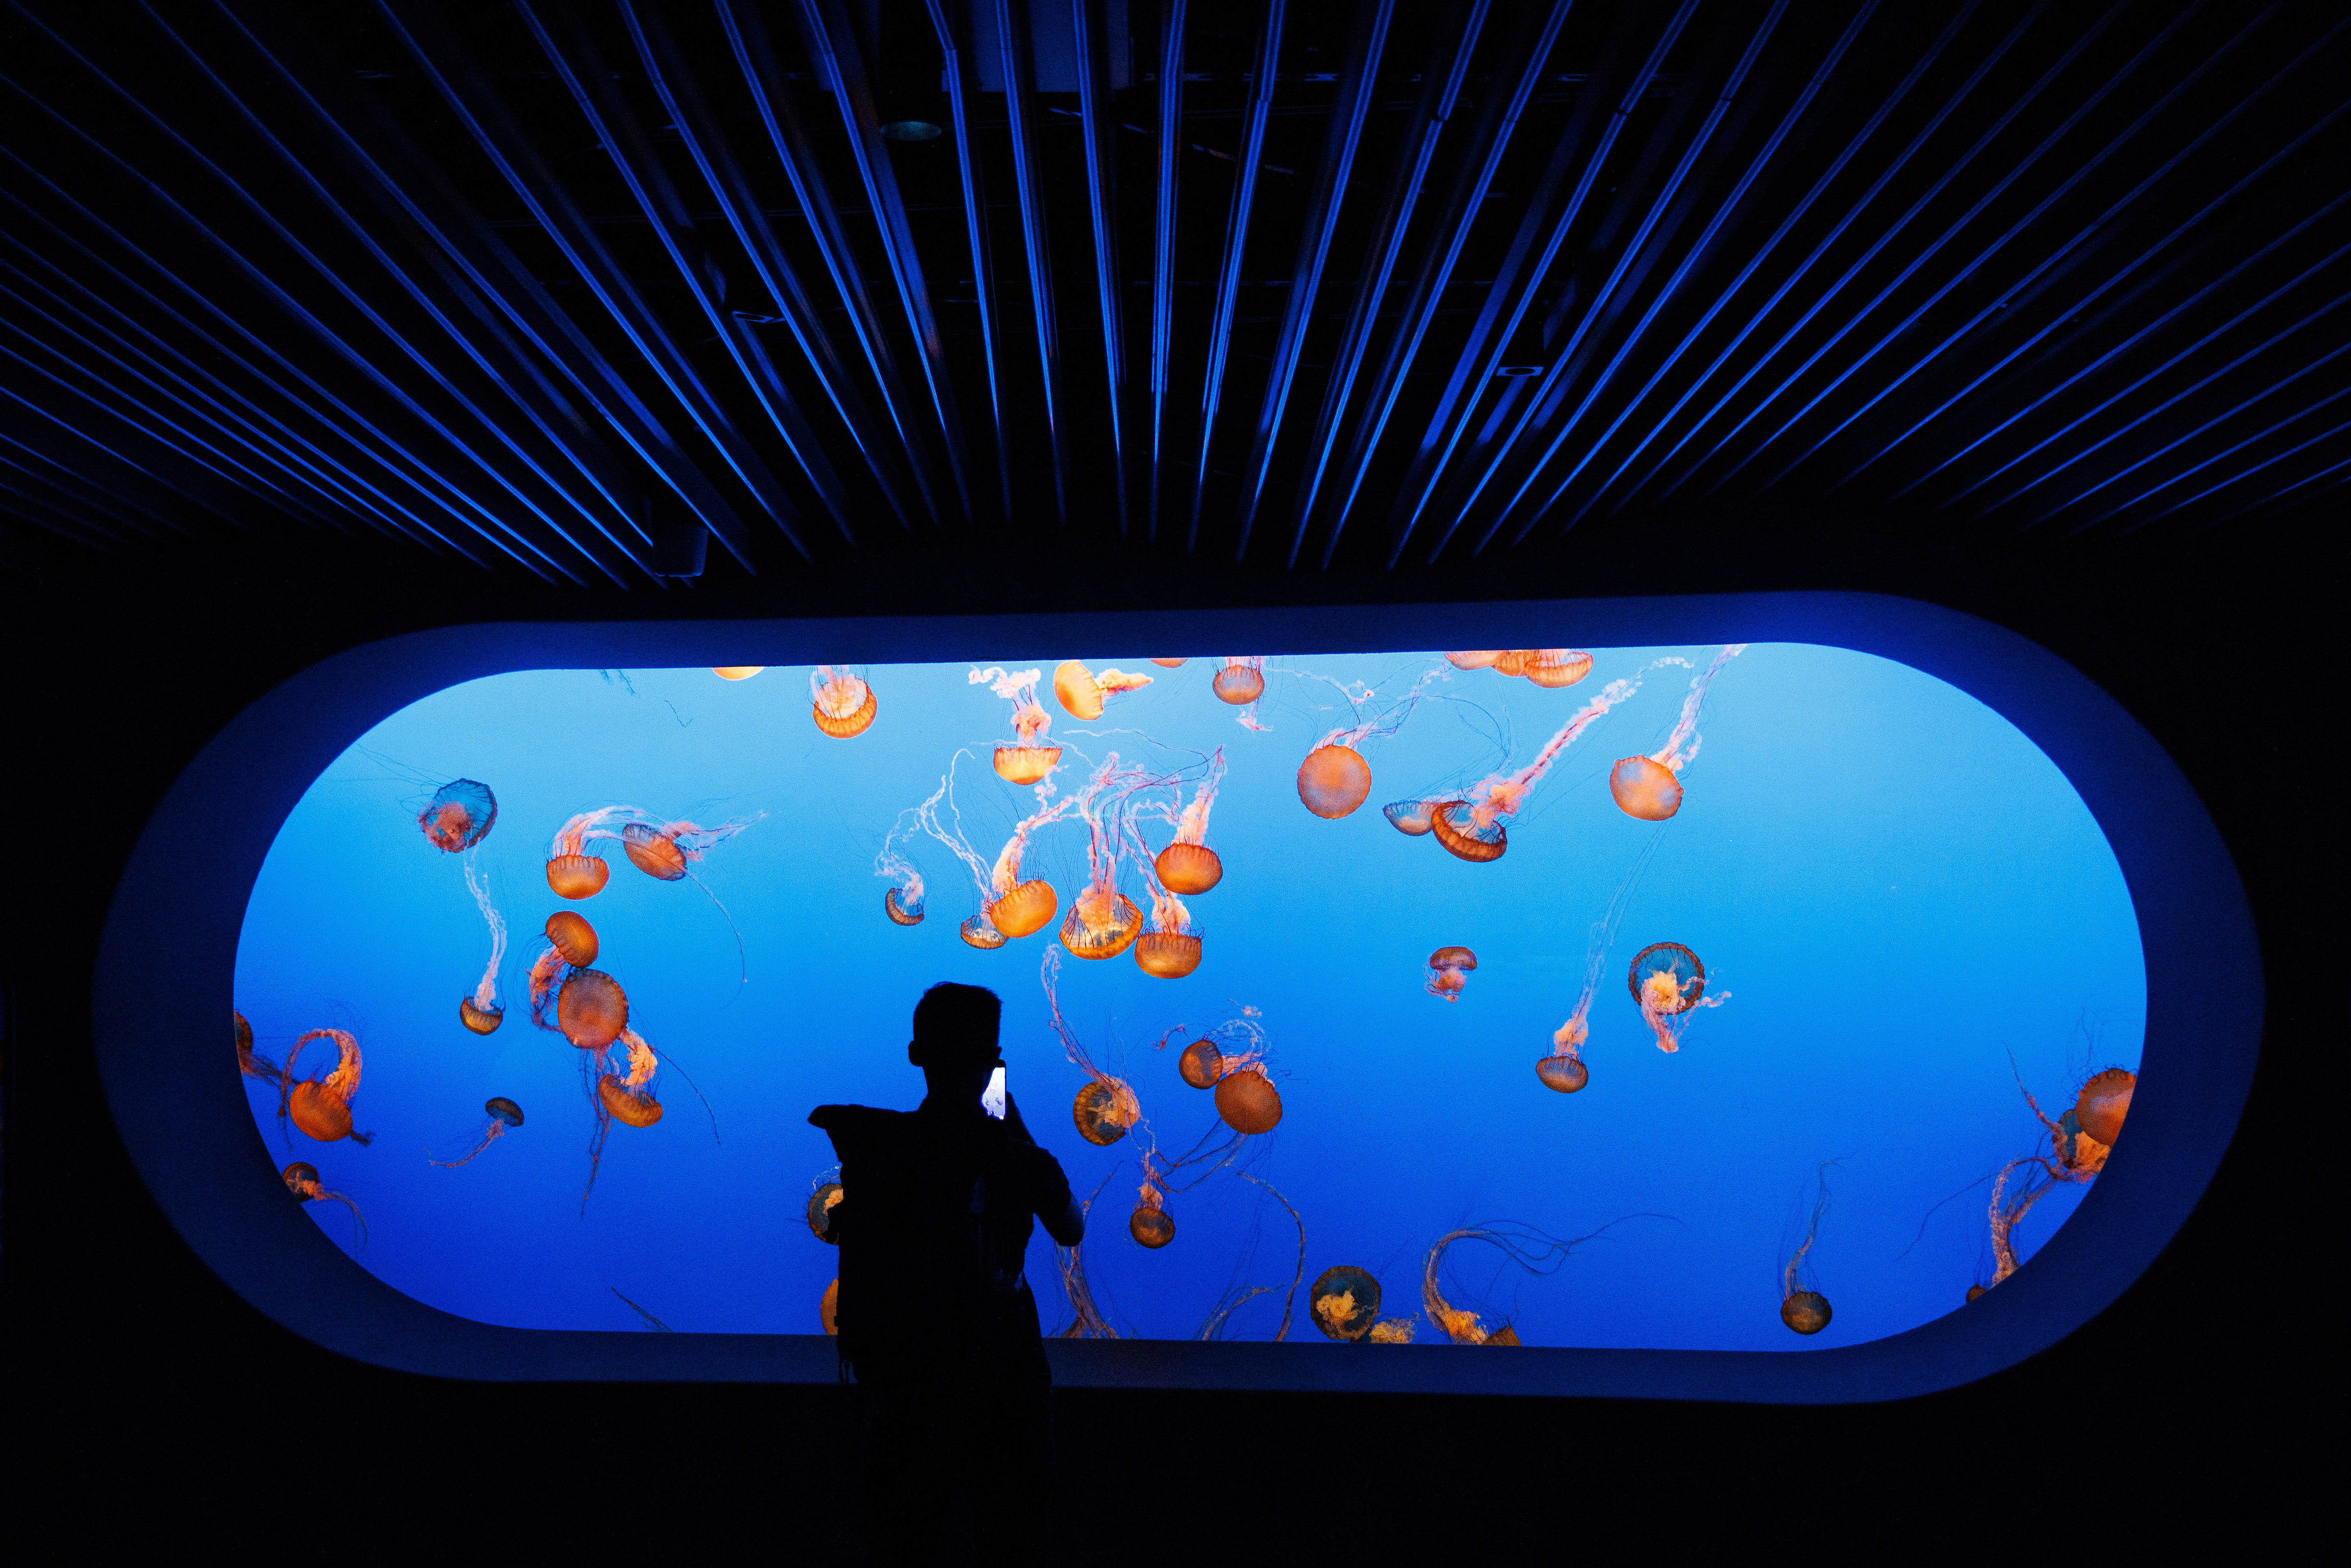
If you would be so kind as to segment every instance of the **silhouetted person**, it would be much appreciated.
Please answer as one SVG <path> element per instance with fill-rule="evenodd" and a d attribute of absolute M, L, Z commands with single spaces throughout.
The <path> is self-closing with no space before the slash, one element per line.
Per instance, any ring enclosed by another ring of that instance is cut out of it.
<path fill-rule="evenodd" d="M 1051 1483 L 1050 1382 L 1035 1298 L 1023 1274 L 1035 1218 L 1063 1246 L 1081 1240 L 1084 1222 L 1059 1163 L 1032 1140 L 1008 1094 L 1003 1120 L 987 1114 L 980 1099 L 998 1064 L 1001 1000 L 984 988 L 950 983 L 931 987 L 916 1007 L 907 1061 L 925 1071 L 928 1094 L 912 1113 L 855 1105 L 821 1105 L 808 1119 L 829 1134 L 841 1162 L 844 1198 L 831 1212 L 839 1244 L 838 1349 L 859 1384 L 859 1445 L 869 1563 L 929 1563 L 955 1491 L 967 1486 L 980 1561 L 1029 1563 L 1043 1559 L 1043 1506 Z"/>

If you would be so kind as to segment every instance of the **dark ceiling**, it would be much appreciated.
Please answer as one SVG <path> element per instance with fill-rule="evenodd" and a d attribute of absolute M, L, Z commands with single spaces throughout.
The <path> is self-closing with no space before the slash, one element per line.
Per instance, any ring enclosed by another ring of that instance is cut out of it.
<path fill-rule="evenodd" d="M 944 529 L 1350 571 L 1498 555 L 1600 520 L 1716 507 L 1811 507 L 1957 536 L 2171 537 L 2301 516 L 2351 478 L 2348 25 L 2337 7 L 2296 5 L 1533 0 L 1314 6 L 1265 0 L 710 0 L 690 5 L 26 1 L 0 20 L 0 532 L 13 561 L 95 550 L 162 565 L 267 540 L 387 538 L 501 572 L 628 586 L 725 561 L 768 573 Z"/>

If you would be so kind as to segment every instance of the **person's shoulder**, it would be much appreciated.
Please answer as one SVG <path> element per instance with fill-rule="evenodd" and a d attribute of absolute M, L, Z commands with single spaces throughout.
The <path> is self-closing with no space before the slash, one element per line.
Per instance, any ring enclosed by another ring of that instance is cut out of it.
<path fill-rule="evenodd" d="M 882 1129 L 892 1125 L 908 1116 L 910 1113 L 855 1104 L 829 1104 L 817 1106 L 807 1117 L 809 1124 L 831 1133 L 854 1133 Z"/>

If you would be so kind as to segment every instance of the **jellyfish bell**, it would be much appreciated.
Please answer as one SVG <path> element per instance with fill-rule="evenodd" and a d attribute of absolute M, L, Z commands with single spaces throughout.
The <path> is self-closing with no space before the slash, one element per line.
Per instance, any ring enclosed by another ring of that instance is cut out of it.
<path fill-rule="evenodd" d="M 363 1145 L 372 1141 L 372 1135 L 354 1131 L 350 1103 L 360 1084 L 362 1064 L 359 1044 L 349 1032 L 332 1029 L 317 1029 L 299 1036 L 287 1059 L 283 1080 L 285 1087 L 280 1112 L 308 1136 L 323 1143 L 348 1138 Z M 297 1061 L 305 1044 L 321 1039 L 331 1041 L 340 1051 L 337 1065 L 322 1079 L 300 1080 L 295 1077 Z"/>
<path fill-rule="evenodd" d="M 1499 818 L 1481 827 L 1477 823 L 1467 801 L 1433 802 L 1429 816 L 1430 830 L 1442 847 L 1459 859 L 1477 864 L 1499 859 L 1508 851 L 1507 832 Z"/>
<path fill-rule="evenodd" d="M 1467 671 L 1490 667 L 1504 655 L 1501 651 L 1464 651 L 1446 653 L 1445 658 L 1457 669 Z"/>
<path fill-rule="evenodd" d="M 1817 1291 L 1802 1290 L 1787 1294 L 1779 1312 L 1784 1324 L 1796 1333 L 1808 1336 L 1821 1332 L 1831 1322 L 1832 1309 L 1825 1297 Z"/>
<path fill-rule="evenodd" d="M 687 875 L 686 855 L 674 836 L 648 824 L 633 822 L 625 825 L 622 835 L 624 852 L 632 863 L 649 875 L 663 881 L 680 881 Z"/>
<path fill-rule="evenodd" d="M 1199 966 L 1203 954 L 1203 942 L 1199 935 L 1187 933 L 1150 932 L 1139 936 L 1134 948 L 1137 965 L 1150 977 L 1179 979 L 1192 974 Z"/>
<path fill-rule="evenodd" d="M 1386 818 L 1399 831 L 1410 836 L 1422 836 L 1431 833 L 1433 823 L 1433 805 L 1428 801 L 1411 800 L 1390 803 L 1383 809 Z"/>
<path fill-rule="evenodd" d="M 837 1308 L 840 1281 L 836 1278 L 826 1288 L 820 1303 L 820 1315 L 824 1333 L 829 1336 L 837 1335 Z"/>
<path fill-rule="evenodd" d="M 1110 892 L 1107 896 L 1098 896 L 1104 891 L 1090 887 L 1075 899 L 1059 934 L 1065 948 L 1079 958 L 1106 960 L 1124 953 L 1141 933 L 1144 917 L 1140 907 L 1123 894 Z"/>
<path fill-rule="evenodd" d="M 766 666 L 722 666 L 714 668 L 713 673 L 722 679 L 732 682 L 745 681 L 762 672 Z"/>
<path fill-rule="evenodd" d="M 1551 1056 L 1540 1060 L 1537 1066 L 1538 1078 L 1547 1087 L 1562 1093 L 1573 1093 L 1584 1087 L 1588 1082 L 1588 1068 L 1579 1058 L 1567 1056 Z"/>
<path fill-rule="evenodd" d="M 1005 934 L 990 923 L 987 912 L 967 918 L 959 926 L 959 937 L 969 946 L 979 950 L 993 950 L 1004 946 L 1008 939 Z"/>
<path fill-rule="evenodd" d="M 1187 656 L 1173 658 L 1153 657 L 1150 662 L 1158 666 L 1168 668 L 1178 668 L 1187 662 Z"/>
<path fill-rule="evenodd" d="M 600 951 L 599 938 L 591 925 L 583 917 L 571 911 L 559 911 L 549 917 L 544 928 L 547 938 L 565 963 L 576 967 L 586 968 L 593 964 Z"/>
<path fill-rule="evenodd" d="M 1301 801 L 1311 813 L 1330 821 L 1343 818 L 1358 809 L 1368 796 L 1372 782 L 1371 769 L 1360 753 L 1348 745 L 1328 744 L 1311 749 L 1299 768 L 1297 784 Z"/>
<path fill-rule="evenodd" d="M 288 1191 L 303 1201 L 310 1201 L 319 1197 L 319 1176 L 315 1166 L 306 1162 L 295 1162 L 285 1167 L 280 1175 Z"/>
<path fill-rule="evenodd" d="M 641 1128 L 652 1126 L 663 1119 L 664 1108 L 650 1093 L 630 1089 L 619 1074 L 606 1073 L 598 1078 L 597 1095 L 606 1112 L 614 1119 L 629 1126 Z"/>
<path fill-rule="evenodd" d="M 564 979 L 558 996 L 558 1024 L 567 1040 L 578 1049 L 601 1051 L 617 1040 L 629 1022 L 628 1000 L 623 990 L 609 975 L 591 969 L 576 969 Z"/>
<path fill-rule="evenodd" d="M 1535 658 L 1526 666 L 1525 674 L 1531 684 L 1541 687 L 1554 689 L 1571 686 L 1582 681 L 1590 674 L 1593 662 L 1590 653 L 1566 650 L 1539 650 Z"/>
<path fill-rule="evenodd" d="M 1185 895 L 1201 894 L 1216 887 L 1222 878 L 1221 860 L 1216 852 L 1202 844 L 1178 841 L 1170 844 L 1155 857 L 1155 869 L 1162 884 L 1173 893 Z"/>
<path fill-rule="evenodd" d="M 577 900 L 591 897 L 602 890 L 609 879 L 609 864 L 600 857 L 582 852 L 557 855 L 548 861 L 545 873 L 551 890 L 563 898 Z"/>
<path fill-rule="evenodd" d="M 463 1026 L 475 1034 L 486 1036 L 495 1031 L 503 1021 L 504 1008 L 496 1004 L 486 1007 L 477 1004 L 470 994 L 461 998 L 460 1016 Z"/>
<path fill-rule="evenodd" d="M 901 898 L 902 890 L 896 887 L 885 889 L 883 904 L 885 915 L 893 924 L 902 926 L 913 926 L 922 923 L 925 913 L 923 900 L 917 897 L 910 904 Z"/>
<path fill-rule="evenodd" d="M 1965 1295 L 1965 1302 L 1972 1303 L 1987 1293 L 1988 1287 L 1979 1283 L 1970 1285 Z"/>
<path fill-rule="evenodd" d="M 1008 782 L 1024 787 L 1040 782 L 1058 765 L 1063 750 L 1060 746 L 998 746 L 994 750 L 993 766 L 996 772 Z"/>
<path fill-rule="evenodd" d="M 2136 1074 L 2125 1069 L 2115 1068 L 2103 1071 L 2090 1078 L 2080 1092 L 2073 1114 L 2081 1132 L 2102 1145 L 2110 1146 L 2116 1142 L 2135 1092 Z"/>
<path fill-rule="evenodd" d="M 485 1112 L 508 1127 L 518 1127 L 524 1124 L 524 1113 L 517 1103 L 506 1096 L 492 1097 L 485 1103 Z"/>
<path fill-rule="evenodd" d="M 1138 1205 L 1130 1217 L 1130 1234 L 1139 1245 L 1154 1250 L 1165 1247 L 1173 1240 L 1176 1229 L 1172 1218 L 1164 1208 L 1145 1201 Z"/>
<path fill-rule="evenodd" d="M 1242 706 L 1257 701 L 1264 694 L 1265 681 L 1261 670 L 1244 664 L 1232 664 L 1219 670 L 1213 679 L 1212 689 L 1218 698 L 1228 705 Z"/>
<path fill-rule="evenodd" d="M 1107 1146 L 1123 1137 L 1140 1115 L 1132 1092 L 1111 1080 L 1095 1079 L 1080 1090 L 1073 1102 L 1072 1117 L 1081 1136 L 1096 1146 Z"/>
<path fill-rule="evenodd" d="M 1682 800 L 1683 789 L 1674 771 L 1648 756 L 1637 756 L 1618 759 L 1610 773 L 1609 787 L 1616 804 L 1627 814 L 1640 821 L 1663 821 L 1676 815 Z"/>
<path fill-rule="evenodd" d="M 1317 1328 L 1332 1340 L 1344 1343 L 1363 1341 L 1372 1331 L 1381 1304 L 1381 1289 L 1376 1278 L 1362 1268 L 1342 1264 L 1327 1270 L 1316 1279 L 1310 1293 L 1310 1313 Z"/>
<path fill-rule="evenodd" d="M 1425 987 L 1428 993 L 1448 1001 L 1456 1000 L 1466 987 L 1467 974 L 1478 967 L 1477 956 L 1469 948 L 1456 946 L 1442 947 L 1432 953 L 1426 966 L 1426 976 Z"/>
<path fill-rule="evenodd" d="M 811 1231 L 819 1240 L 837 1246 L 840 1239 L 833 1232 L 832 1210 L 842 1201 L 844 1191 L 841 1184 L 836 1181 L 820 1182 L 811 1195 L 806 1208 L 806 1219 Z"/>
<path fill-rule="evenodd" d="M 1687 1011 L 1698 1005 L 1707 986 L 1705 967 L 1694 951 L 1677 943 L 1661 942 L 1646 946 L 1636 955 L 1628 970 L 1628 989 L 1644 1010 L 1669 1016 Z"/>
<path fill-rule="evenodd" d="M 816 666 L 810 680 L 814 720 L 820 732 L 836 738 L 852 738 L 863 733 L 872 723 L 878 710 L 878 698 L 869 684 L 845 668 L 836 671 L 828 665 Z"/>
<path fill-rule="evenodd" d="M 438 789 L 417 820 L 426 840 L 446 853 L 469 850 L 483 840 L 494 826 L 497 809 L 495 795 L 486 784 L 462 778 Z"/>
<path fill-rule="evenodd" d="M 1196 1089 L 1210 1089 L 1224 1076 L 1226 1069 L 1223 1053 L 1213 1040 L 1202 1039 L 1190 1043 L 1179 1056 L 1177 1065 L 1179 1075 L 1186 1084 Z"/>
<path fill-rule="evenodd" d="M 1216 1106 L 1220 1118 L 1237 1132 L 1247 1134 L 1268 1133 L 1281 1120 L 1283 1110 L 1279 1092 L 1262 1070 L 1247 1066 L 1223 1075 L 1215 1085 Z"/>
<path fill-rule="evenodd" d="M 1058 908 L 1058 897 L 1050 883 L 1041 878 L 1019 883 L 987 904 L 985 912 L 987 922 L 1005 938 L 1019 938 L 1030 935 L 1049 925 Z"/>
<path fill-rule="evenodd" d="M 1109 697 L 1152 683 L 1152 677 L 1109 669 L 1095 673 L 1080 661 L 1071 660 L 1057 666 L 1053 679 L 1053 689 L 1057 698 L 1068 712 L 1082 721 L 1099 718 Z"/>

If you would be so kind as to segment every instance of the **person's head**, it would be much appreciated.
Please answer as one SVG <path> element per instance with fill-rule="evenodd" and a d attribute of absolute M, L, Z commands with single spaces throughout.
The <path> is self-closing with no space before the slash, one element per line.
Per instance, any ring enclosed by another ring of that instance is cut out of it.
<path fill-rule="evenodd" d="M 908 1061 L 924 1071 L 931 1094 L 946 1103 L 977 1101 L 1001 1059 L 998 1046 L 1001 998 L 985 988 L 946 982 L 931 987 L 914 1009 L 913 1038 L 908 1046 Z"/>

